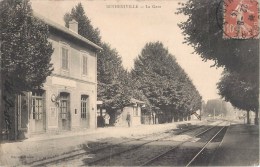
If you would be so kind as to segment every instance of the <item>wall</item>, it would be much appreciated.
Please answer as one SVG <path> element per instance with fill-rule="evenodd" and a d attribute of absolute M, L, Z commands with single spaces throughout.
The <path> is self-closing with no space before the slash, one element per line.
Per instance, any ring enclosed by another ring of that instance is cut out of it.
<path fill-rule="evenodd" d="M 63 76 L 86 81 L 90 82 L 95 83 L 97 82 L 97 78 L 96 74 L 97 68 L 96 61 L 96 57 L 95 53 L 89 50 L 74 44 L 71 42 L 55 35 L 50 35 L 49 41 L 51 42 L 54 49 L 54 51 L 52 57 L 51 62 L 53 65 L 54 69 L 53 74 L 56 75 L 61 75 Z M 67 72 L 61 69 L 61 47 L 63 46 L 68 47 L 69 51 L 69 71 Z M 88 72 L 87 76 L 83 75 L 82 72 L 82 54 L 87 55 L 88 65 Z"/>
<path fill-rule="evenodd" d="M 92 129 L 96 127 L 96 118 L 95 120 L 96 114 L 96 86 L 97 85 L 84 82 L 75 81 L 57 77 L 55 76 L 50 76 L 52 77 L 48 77 L 47 81 L 44 85 L 44 89 L 46 90 L 46 114 L 48 119 L 47 120 L 47 126 L 49 131 L 54 130 L 59 128 L 58 125 L 58 121 L 59 107 L 55 104 L 56 103 L 51 101 L 51 97 L 54 93 L 54 95 L 59 95 L 60 92 L 66 92 L 70 93 L 70 106 L 71 125 L 71 129 L 81 129 L 80 125 L 81 117 L 80 119 L 81 105 L 81 95 L 89 95 L 89 109 L 88 107 L 89 115 L 88 113 L 89 119 L 89 123 L 88 127 Z M 56 82 L 60 80 L 63 81 L 71 82 L 70 86 L 68 86 L 69 84 L 62 85 L 62 83 L 67 83 L 65 82 Z"/>

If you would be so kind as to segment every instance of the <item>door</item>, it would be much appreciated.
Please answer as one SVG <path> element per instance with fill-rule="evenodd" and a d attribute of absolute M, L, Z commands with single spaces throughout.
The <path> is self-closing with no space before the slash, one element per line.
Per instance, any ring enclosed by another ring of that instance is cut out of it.
<path fill-rule="evenodd" d="M 81 127 L 86 128 L 90 127 L 89 126 L 89 96 L 87 95 L 81 95 L 81 115 L 80 113 L 81 120 L 80 118 Z"/>
<path fill-rule="evenodd" d="M 60 106 L 59 123 L 59 128 L 62 130 L 69 130 L 70 128 L 70 104 L 69 106 L 70 102 L 69 93 L 63 92 L 61 92 L 60 95 Z"/>

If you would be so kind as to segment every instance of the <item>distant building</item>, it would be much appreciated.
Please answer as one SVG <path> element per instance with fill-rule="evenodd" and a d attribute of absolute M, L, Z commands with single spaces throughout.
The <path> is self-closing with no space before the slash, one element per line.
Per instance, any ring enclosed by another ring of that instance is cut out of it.
<path fill-rule="evenodd" d="M 127 114 L 129 113 L 131 117 L 131 126 L 141 125 L 141 109 L 145 104 L 144 102 L 133 98 L 131 98 L 130 103 L 130 104 L 125 107 L 124 107 L 122 111 L 115 112 L 112 116 L 113 118 L 114 116 L 114 125 L 117 126 L 128 126 L 127 123 Z"/>
<path fill-rule="evenodd" d="M 69 29 L 40 16 L 35 15 L 49 25 L 49 29 L 50 33 L 49 40 L 52 44 L 54 51 L 51 59 L 54 69 L 52 75 L 48 77 L 41 90 L 36 90 L 32 92 L 26 92 L 22 95 L 19 95 L 17 99 L 17 118 L 12 126 L 14 130 L 9 133 L 9 139 L 15 139 L 27 137 L 34 134 L 44 133 L 59 132 L 81 129 L 92 129 L 96 127 L 97 75 L 97 51 L 101 49 L 100 47 L 78 34 L 78 23 L 74 20 L 70 22 Z"/>

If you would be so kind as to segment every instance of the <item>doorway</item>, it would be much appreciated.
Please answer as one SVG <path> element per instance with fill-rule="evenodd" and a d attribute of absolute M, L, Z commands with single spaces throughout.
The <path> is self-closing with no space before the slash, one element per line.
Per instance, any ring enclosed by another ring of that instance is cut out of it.
<path fill-rule="evenodd" d="M 80 120 L 81 127 L 86 128 L 90 127 L 89 126 L 89 96 L 87 95 L 81 95 L 81 120 L 80 118 L 81 122 Z"/>
<path fill-rule="evenodd" d="M 59 128 L 62 130 L 70 130 L 70 94 L 66 92 L 61 92 L 60 95 L 60 106 L 59 123 Z"/>
<path fill-rule="evenodd" d="M 32 94 L 31 99 L 32 97 L 31 104 L 31 110 L 30 114 L 31 124 L 31 130 L 34 134 L 35 131 L 36 133 L 45 131 L 45 121 L 44 98 L 44 91 L 42 90 L 36 90 L 38 91 L 33 91 Z"/>

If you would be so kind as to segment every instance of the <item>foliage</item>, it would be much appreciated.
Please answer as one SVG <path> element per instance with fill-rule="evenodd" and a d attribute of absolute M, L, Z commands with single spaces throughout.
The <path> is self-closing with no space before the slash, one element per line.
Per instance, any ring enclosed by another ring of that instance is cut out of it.
<path fill-rule="evenodd" d="M 133 79 L 136 84 L 138 89 L 144 94 L 154 108 L 159 108 L 165 113 L 176 113 L 181 112 L 188 115 L 193 111 L 195 111 L 200 108 L 201 102 L 201 98 L 198 92 L 187 75 L 184 71 L 178 64 L 175 59 L 174 56 L 169 53 L 167 49 L 164 48 L 163 44 L 159 42 L 153 43 L 147 43 L 134 63 L 134 68 L 132 71 Z"/>
<path fill-rule="evenodd" d="M 230 74 L 224 74 L 218 87 L 221 95 L 225 100 L 230 101 L 233 105 L 243 109 L 249 110 L 254 109 L 255 112 L 255 102 L 259 97 L 255 95 L 259 92 L 258 88 L 259 82 L 258 78 L 259 74 L 259 39 L 246 39 L 241 40 L 229 39 L 224 39 L 222 30 L 223 26 L 223 1 L 195 0 L 190 0 L 185 3 L 181 3 L 182 6 L 179 8 L 177 14 L 183 14 L 188 17 L 186 21 L 178 25 L 182 30 L 185 37 L 185 43 L 192 46 L 197 54 L 201 56 L 204 61 L 212 60 L 216 63 L 212 66 L 219 67 L 224 67 Z M 241 93 L 235 92 L 235 90 L 240 90 L 244 93 Z M 239 98 L 241 104 L 238 104 Z M 244 91 L 248 89 L 249 91 Z"/>
<path fill-rule="evenodd" d="M 94 28 L 91 23 L 90 19 L 86 16 L 83 6 L 80 2 L 79 4 L 72 8 L 71 12 L 64 15 L 65 26 L 68 27 L 69 27 L 69 21 L 71 21 L 73 19 L 77 21 L 78 23 L 78 33 L 84 37 L 85 37 L 96 44 L 99 45 L 101 44 L 101 38 L 100 33 L 98 28 Z"/>
<path fill-rule="evenodd" d="M 50 64 L 51 56 L 53 52 L 52 46 L 50 42 L 48 42 L 48 29 L 47 25 L 33 17 L 31 7 L 28 0 L 5 0 L 1 2 L 1 11 L 2 11 L 0 19 L 1 45 L 1 70 L 5 77 L 6 80 L 7 78 L 11 84 L 12 82 L 15 93 L 19 93 L 22 91 L 27 91 L 41 86 L 45 81 L 46 77 L 50 75 L 52 71 L 52 64 Z"/>
<path fill-rule="evenodd" d="M 215 113 L 215 116 L 217 116 L 221 114 L 224 116 L 226 115 L 228 111 L 227 110 L 227 103 L 220 99 L 210 99 L 212 100 L 208 100 L 205 106 L 205 108 L 204 112 L 213 116 Z"/>
<path fill-rule="evenodd" d="M 254 83 L 243 81 L 243 79 L 241 79 L 239 74 L 234 72 L 233 73 L 227 72 L 229 71 L 224 71 L 222 75 L 221 81 L 218 84 L 219 93 L 226 101 L 230 101 L 233 105 L 234 106 L 240 109 L 249 111 L 250 110 L 255 111 L 255 113 L 258 109 L 258 91 L 254 91 L 258 89 L 258 82 Z"/>
<path fill-rule="evenodd" d="M 121 58 L 115 49 L 111 49 L 110 45 L 106 43 L 102 43 L 101 46 L 104 49 L 97 55 L 98 57 L 97 63 L 98 65 L 98 100 L 102 100 L 105 108 L 108 109 L 121 109 L 125 106 L 130 103 L 131 94 L 131 90 L 128 87 L 128 80 L 130 80 L 130 77 L 128 73 L 123 67 Z"/>

